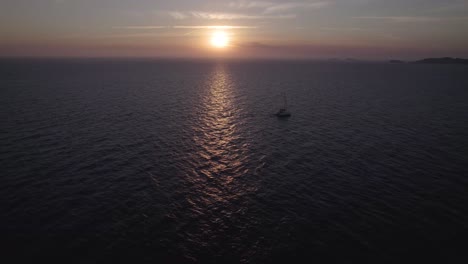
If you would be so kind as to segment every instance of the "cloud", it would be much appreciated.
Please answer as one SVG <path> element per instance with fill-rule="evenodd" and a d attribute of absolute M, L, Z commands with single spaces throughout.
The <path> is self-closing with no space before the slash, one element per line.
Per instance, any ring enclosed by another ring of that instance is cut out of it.
<path fill-rule="evenodd" d="M 321 8 L 326 6 L 330 3 L 325 1 L 321 1 L 319 2 L 311 2 L 313 3 L 307 2 L 292 2 L 288 3 L 276 4 L 266 8 L 263 12 L 265 14 L 269 14 L 281 12 L 285 12 L 296 9 L 309 8 L 315 9 L 316 8 Z"/>
<path fill-rule="evenodd" d="M 266 1 L 239 1 L 235 2 L 230 2 L 228 6 L 232 8 L 243 9 L 260 8 L 264 8 L 269 7 L 275 4 L 275 3 L 270 2 Z"/>
<path fill-rule="evenodd" d="M 167 28 L 167 26 L 121 26 L 119 27 L 114 27 L 112 28 L 121 29 L 160 29 Z"/>
<path fill-rule="evenodd" d="M 468 1 L 464 0 L 466 1 L 461 1 L 445 3 L 441 3 L 441 5 L 437 7 L 431 8 L 428 9 L 423 12 L 425 13 L 437 13 L 452 12 L 457 10 L 461 10 L 465 9 L 465 11 L 468 7 Z"/>
<path fill-rule="evenodd" d="M 220 25 L 218 26 L 174 26 L 171 28 L 178 29 L 254 29 L 258 27 L 253 26 L 234 26 Z"/>
<path fill-rule="evenodd" d="M 243 48 L 260 49 L 273 49 L 277 47 L 278 46 L 266 44 L 261 42 L 244 42 L 242 43 L 237 43 L 236 46 L 239 47 Z"/>
<path fill-rule="evenodd" d="M 169 16 L 177 20 L 192 19 L 221 20 L 228 20 L 245 19 L 249 20 L 254 19 L 289 19 L 297 17 L 296 12 L 299 9 L 312 9 L 321 8 L 327 6 L 332 2 L 328 1 L 316 1 L 308 2 L 304 1 L 298 2 L 282 2 L 284 3 L 265 1 L 252 1 L 238 0 L 240 1 L 231 2 L 227 4 L 229 8 L 236 9 L 235 12 L 212 12 L 192 10 L 193 11 L 172 11 L 168 12 Z M 254 9 L 252 10 L 246 10 L 248 9 Z"/>
<path fill-rule="evenodd" d="M 186 12 L 169 12 L 169 15 L 176 19 L 181 20 L 191 18 L 209 20 L 235 20 L 244 19 L 248 20 L 261 19 L 288 19 L 297 17 L 293 14 L 285 14 L 263 15 L 256 15 L 236 13 L 231 13 L 211 12 L 191 11 Z"/>
<path fill-rule="evenodd" d="M 359 17 L 354 17 L 360 19 L 380 20 L 392 22 L 403 23 L 422 23 L 431 22 L 448 21 L 467 20 L 468 18 L 468 17 L 438 17 L 418 16 L 363 16 Z"/>
<path fill-rule="evenodd" d="M 260 1 L 246 1 L 240 0 L 242 1 L 233 2 L 229 3 L 229 7 L 237 9 L 261 9 L 261 14 L 268 14 L 279 13 L 304 8 L 321 8 L 326 6 L 330 4 L 330 1 L 301 2 L 288 2 L 280 3 L 276 2 Z"/>
<path fill-rule="evenodd" d="M 166 26 L 147 25 L 143 26 L 124 26 L 112 27 L 116 29 L 137 30 L 158 29 L 253 29 L 258 28 L 255 26 L 244 26 L 222 25 L 215 25 L 211 26 L 201 25 L 186 25 Z"/>
<path fill-rule="evenodd" d="M 325 31 L 340 32 L 365 32 L 369 31 L 369 29 L 365 29 L 357 27 L 350 27 L 344 28 L 346 27 L 341 28 L 331 27 L 324 27 L 320 28 L 321 31 Z"/>
<path fill-rule="evenodd" d="M 184 19 L 188 18 L 188 15 L 182 12 L 175 11 L 171 11 L 170 13 L 169 11 L 169 15 L 175 19 Z"/>

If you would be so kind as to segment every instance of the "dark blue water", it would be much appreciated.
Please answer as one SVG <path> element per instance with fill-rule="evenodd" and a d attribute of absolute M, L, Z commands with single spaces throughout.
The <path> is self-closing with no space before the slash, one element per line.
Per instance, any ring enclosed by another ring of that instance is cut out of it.
<path fill-rule="evenodd" d="M 468 206 L 468 68 L 463 66 L 394 64 L 254 61 L 34 60 L 2 60 L 0 64 L 0 226 L 2 251 L 20 261 L 56 260 L 65 263 L 95 263 L 123 261 L 130 263 L 245 263 L 296 262 L 305 256 L 307 262 L 398 263 L 407 260 L 455 261 L 458 257 L 467 260 Z M 282 120 L 272 116 L 281 105 L 283 91 L 287 96 L 292 118 Z"/>

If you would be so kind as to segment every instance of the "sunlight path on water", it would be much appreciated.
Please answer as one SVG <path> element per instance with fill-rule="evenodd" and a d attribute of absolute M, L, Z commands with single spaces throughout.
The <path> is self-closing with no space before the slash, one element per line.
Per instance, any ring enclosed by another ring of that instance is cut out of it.
<path fill-rule="evenodd" d="M 213 69 L 211 73 L 207 75 L 206 82 L 199 98 L 200 102 L 194 110 L 196 120 L 192 123 L 194 151 L 188 160 L 191 164 L 185 167 L 187 171 L 185 175 L 186 185 L 184 192 L 186 206 L 191 213 L 175 217 L 190 218 L 180 221 L 185 224 L 180 227 L 181 236 L 188 237 L 193 248 L 187 247 L 184 253 L 186 257 L 200 255 L 199 248 L 204 245 L 210 248 L 218 248 L 220 252 L 214 252 L 210 254 L 225 254 L 227 249 L 246 247 L 240 242 L 246 228 L 250 225 L 247 213 L 250 201 L 247 196 L 254 193 L 258 187 L 255 183 L 254 166 L 251 161 L 251 156 L 250 144 L 241 115 L 242 108 L 235 102 L 239 92 L 228 71 L 223 64 L 217 64 Z M 209 241 L 218 241 L 217 245 L 211 245 Z M 191 252 L 194 248 L 198 248 L 197 252 Z"/>

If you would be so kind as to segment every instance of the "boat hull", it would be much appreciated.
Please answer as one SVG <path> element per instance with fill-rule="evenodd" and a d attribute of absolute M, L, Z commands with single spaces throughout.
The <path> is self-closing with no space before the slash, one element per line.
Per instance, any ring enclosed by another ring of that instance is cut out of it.
<path fill-rule="evenodd" d="M 289 113 L 278 113 L 274 115 L 278 116 L 276 117 L 283 118 L 289 117 L 292 115 Z"/>

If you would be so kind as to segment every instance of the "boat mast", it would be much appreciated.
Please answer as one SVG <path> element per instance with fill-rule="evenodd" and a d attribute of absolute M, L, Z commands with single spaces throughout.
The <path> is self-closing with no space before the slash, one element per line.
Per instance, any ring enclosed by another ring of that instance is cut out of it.
<path fill-rule="evenodd" d="M 287 109 L 287 99 L 285 93 L 283 93 L 284 105 L 284 109 Z"/>

